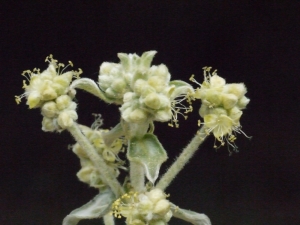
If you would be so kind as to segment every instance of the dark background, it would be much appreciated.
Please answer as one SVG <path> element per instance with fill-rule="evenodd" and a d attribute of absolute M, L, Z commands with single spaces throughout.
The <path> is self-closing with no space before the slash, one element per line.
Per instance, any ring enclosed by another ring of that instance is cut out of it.
<path fill-rule="evenodd" d="M 229 157 L 226 147 L 216 152 L 213 148 L 213 138 L 209 138 L 196 155 L 166 191 L 171 194 L 170 200 L 184 208 L 204 213 L 210 217 L 213 225 L 285 225 L 300 224 L 300 174 L 299 108 L 300 44 L 300 1 L 177 1 L 6 1 L 1 3 L 0 66 L 1 70 L 0 83 L 1 152 L 0 163 L 0 224 L 12 225 L 58 225 L 71 210 L 87 202 L 96 194 L 95 190 L 78 181 L 75 175 L 79 168 L 79 159 L 66 147 L 74 142 L 67 132 L 59 134 L 41 132 L 41 116 L 39 110 L 28 110 L 24 102 L 20 105 L 15 105 L 14 96 L 23 93 L 21 71 L 38 67 L 42 69 L 48 68 L 43 59 L 51 53 L 61 62 L 72 60 L 76 68 L 81 67 L 84 72 L 83 76 L 96 80 L 100 64 L 104 61 L 118 62 L 117 52 L 140 53 L 149 50 L 158 50 L 153 64 L 163 63 L 167 65 L 174 79 L 187 80 L 192 73 L 202 82 L 202 66 L 213 66 L 229 82 L 244 82 L 248 89 L 247 95 L 251 101 L 241 120 L 243 131 L 254 138 L 249 140 L 240 134 L 237 142 L 240 152 Z M 187 121 L 181 120 L 179 129 L 170 128 L 165 124 L 156 124 L 157 134 L 171 158 L 162 169 L 167 167 L 196 131 L 198 116 L 196 111 Z M 105 127 L 115 126 L 119 118 L 117 106 L 108 106 L 89 94 L 78 91 L 80 123 L 90 125 L 93 121 L 92 113 L 101 113 L 105 120 Z M 171 220 L 170 224 L 185 224 L 178 220 Z M 96 220 L 79 224 L 96 224 Z"/>

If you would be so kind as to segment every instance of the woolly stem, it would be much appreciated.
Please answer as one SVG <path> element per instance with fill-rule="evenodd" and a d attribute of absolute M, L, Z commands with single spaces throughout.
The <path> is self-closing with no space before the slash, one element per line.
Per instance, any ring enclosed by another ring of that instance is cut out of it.
<path fill-rule="evenodd" d="M 69 126 L 68 130 L 72 135 L 85 152 L 94 165 L 97 169 L 101 175 L 101 179 L 107 184 L 108 184 L 114 193 L 116 197 L 120 196 L 123 192 L 123 190 L 120 184 L 112 172 L 113 172 L 111 168 L 108 167 L 104 160 L 97 152 L 86 137 L 81 131 L 77 123 L 74 123 L 70 128 Z"/>
<path fill-rule="evenodd" d="M 103 221 L 105 225 L 115 225 L 114 217 L 109 213 L 103 216 Z"/>
<path fill-rule="evenodd" d="M 141 164 L 136 162 L 130 161 L 130 180 L 132 187 L 136 190 L 134 191 L 140 192 L 144 191 L 145 187 L 145 173 L 144 166 Z"/>
<path fill-rule="evenodd" d="M 183 168 L 185 165 L 191 158 L 194 154 L 198 148 L 203 142 L 207 136 L 204 126 L 197 132 L 197 133 L 187 146 L 185 147 L 180 155 L 167 171 L 162 177 L 159 181 L 156 187 L 161 189 L 164 190 L 169 186 L 172 181 Z"/>

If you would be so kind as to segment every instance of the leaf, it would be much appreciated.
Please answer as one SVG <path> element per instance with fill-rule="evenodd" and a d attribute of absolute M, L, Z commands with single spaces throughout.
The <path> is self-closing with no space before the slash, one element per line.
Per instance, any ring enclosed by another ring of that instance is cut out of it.
<path fill-rule="evenodd" d="M 65 217 L 63 221 L 63 225 L 77 225 L 80 220 L 85 219 L 91 219 L 98 218 L 102 217 L 108 213 L 111 207 L 112 202 L 116 199 L 112 191 L 109 189 L 95 196 L 91 201 L 77 209 L 73 210 L 70 214 Z"/>
<path fill-rule="evenodd" d="M 174 80 L 169 82 L 170 86 L 174 85 L 175 87 L 174 91 L 172 92 L 170 97 L 174 99 L 177 97 L 178 97 L 183 94 L 185 95 L 186 94 L 189 92 L 193 92 L 194 91 L 191 85 L 183 81 L 179 80 Z"/>
<path fill-rule="evenodd" d="M 151 134 L 147 133 L 149 134 L 145 134 L 142 138 L 138 138 L 134 137 L 129 141 L 129 145 L 127 155 L 128 160 L 140 163 L 144 166 L 146 174 L 146 176 L 153 184 L 157 178 L 159 174 L 159 170 L 161 166 L 161 164 L 167 160 L 167 154 L 165 150 L 155 135 Z"/>
<path fill-rule="evenodd" d="M 187 221 L 194 225 L 211 225 L 211 221 L 210 220 L 205 214 L 202 214 L 189 210 L 182 209 L 177 206 L 173 204 L 171 204 L 171 210 L 173 214 L 174 217 Z"/>
<path fill-rule="evenodd" d="M 91 94 L 92 94 L 106 102 L 109 103 L 121 104 L 120 100 L 112 99 L 105 96 L 105 95 L 100 89 L 96 83 L 96 82 L 91 79 L 87 78 L 79 78 L 81 79 L 74 80 L 70 86 L 71 89 L 75 89 L 75 88 L 83 90 L 88 92 Z"/>

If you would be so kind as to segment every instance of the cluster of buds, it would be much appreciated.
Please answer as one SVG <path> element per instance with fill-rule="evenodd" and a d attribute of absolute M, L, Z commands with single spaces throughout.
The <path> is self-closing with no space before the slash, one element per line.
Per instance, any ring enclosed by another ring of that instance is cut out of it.
<path fill-rule="evenodd" d="M 118 56 L 120 60 L 120 64 L 104 62 L 100 67 L 99 84 L 101 89 L 109 99 L 113 99 L 116 104 L 122 105 L 120 109 L 122 117 L 126 122 L 139 124 L 151 121 L 156 121 L 165 122 L 171 120 L 175 123 L 177 123 L 177 113 L 179 112 L 179 108 L 185 108 L 180 102 L 187 97 L 188 93 L 193 91 L 192 87 L 188 84 L 182 81 L 170 81 L 171 76 L 166 66 L 162 64 L 157 66 L 150 66 L 156 51 L 148 51 L 139 56 L 135 54 L 129 54 L 119 53 Z M 176 108 L 176 103 L 180 103 L 180 107 Z M 185 107 L 187 113 L 191 109 Z"/>
<path fill-rule="evenodd" d="M 170 202 L 166 199 L 167 195 L 161 190 L 156 187 L 148 192 L 140 193 L 130 191 L 122 196 L 113 203 L 112 208 L 112 213 L 116 218 L 126 217 L 126 224 L 131 225 L 166 225 L 171 218 L 172 217 L 172 213 L 170 209 Z"/>
<path fill-rule="evenodd" d="M 200 84 L 192 76 L 190 80 L 200 85 L 200 87 L 196 89 L 194 97 L 198 99 L 201 99 L 202 103 L 201 107 L 199 111 L 200 116 L 204 119 L 204 124 L 206 128 L 207 135 L 212 132 L 216 139 L 223 145 L 225 144 L 225 141 L 236 149 L 234 142 L 236 138 L 235 133 L 242 133 L 240 124 L 240 120 L 242 113 L 242 111 L 250 101 L 245 95 L 247 91 L 245 85 L 242 83 L 238 83 L 226 84 L 225 79 L 217 75 L 216 69 L 212 74 L 210 73 L 211 67 L 204 67 L 204 82 Z"/>
<path fill-rule="evenodd" d="M 76 103 L 72 101 L 76 91 L 70 91 L 69 87 L 73 77 L 78 78 L 82 71 L 69 71 L 64 73 L 64 70 L 69 66 L 74 66 L 70 60 L 66 68 L 63 63 L 58 63 L 51 54 L 44 60 L 50 64 L 47 69 L 40 74 L 40 70 L 35 68 L 33 71 L 27 70 L 22 73 L 29 83 L 28 85 L 24 79 L 23 84 L 23 88 L 26 91 L 20 96 L 15 96 L 17 104 L 18 102 L 19 104 L 24 96 L 27 100 L 27 104 L 30 109 L 35 108 L 41 108 L 43 117 L 42 128 L 45 131 L 61 131 L 72 125 L 75 120 L 77 120 Z"/>
<path fill-rule="evenodd" d="M 126 169 L 121 166 L 125 163 L 118 157 L 118 152 L 122 151 L 123 141 L 119 138 L 114 140 L 114 141 L 109 147 L 103 142 L 102 134 L 108 132 L 109 130 L 102 129 L 98 129 L 98 127 L 94 127 L 90 128 L 82 125 L 80 125 L 80 129 L 93 146 L 99 155 L 103 158 L 105 162 L 111 169 L 116 178 L 119 174 L 119 168 Z M 77 175 L 80 181 L 86 183 L 90 186 L 96 188 L 101 189 L 106 187 L 106 184 L 101 180 L 101 175 L 92 162 L 86 153 L 77 142 L 72 148 L 73 152 L 78 156 L 80 160 L 81 168 Z"/>
<path fill-rule="evenodd" d="M 71 100 L 73 99 L 68 95 L 61 95 L 54 100 L 56 101 L 48 101 L 43 104 L 41 108 L 41 110 L 43 117 L 42 126 L 42 130 L 47 131 L 53 132 L 54 131 L 62 131 L 62 130 L 72 126 L 74 122 L 78 119 L 78 116 L 76 110 L 77 104 Z"/>

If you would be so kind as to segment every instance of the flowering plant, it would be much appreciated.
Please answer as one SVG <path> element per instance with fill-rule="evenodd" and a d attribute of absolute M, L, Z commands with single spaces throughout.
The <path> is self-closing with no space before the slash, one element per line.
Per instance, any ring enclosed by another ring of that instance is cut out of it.
<path fill-rule="evenodd" d="M 204 83 L 198 83 L 193 76 L 189 80 L 200 86 L 195 89 L 190 83 L 179 80 L 172 80 L 168 68 L 163 64 L 157 66 L 150 64 L 157 51 L 148 51 L 139 56 L 135 54 L 118 53 L 120 63 L 105 62 L 101 64 L 97 82 L 87 78 L 80 78 L 81 70 L 64 72 L 68 67 L 73 65 L 71 61 L 66 67 L 50 56 L 45 59 L 49 64 L 48 68 L 42 72 L 38 69 L 24 71 L 22 75 L 28 80 L 23 81 L 24 94 L 16 97 L 16 102 L 20 103 L 22 98 L 26 98 L 29 108 L 40 108 L 43 117 L 42 124 L 42 130 L 46 132 L 61 132 L 65 130 L 69 131 L 74 138 L 76 142 L 72 147 L 73 152 L 79 157 L 81 168 L 77 174 L 79 180 L 99 190 L 99 194 L 91 201 L 83 206 L 71 212 L 63 221 L 63 225 L 76 225 L 81 219 L 103 218 L 106 225 L 114 225 L 114 218 L 125 217 L 127 225 L 166 225 L 173 216 L 197 225 L 207 225 L 212 224 L 206 215 L 179 208 L 169 200 L 165 190 L 171 182 L 193 155 L 207 136 L 212 133 L 215 138 L 215 148 L 228 144 L 230 153 L 238 150 L 234 142 L 238 133 L 244 134 L 241 129 L 240 120 L 243 111 L 250 100 L 245 96 L 246 88 L 243 83 L 226 84 L 225 80 L 209 67 L 204 67 Z M 167 152 L 163 147 L 158 138 L 154 133 L 155 121 L 166 122 L 172 127 L 179 128 L 179 115 L 187 119 L 187 114 L 193 111 L 192 102 L 198 100 L 202 102 L 199 113 L 204 122 L 198 121 L 199 129 L 193 138 L 165 174 L 158 179 L 161 165 L 168 159 Z M 76 111 L 77 103 L 75 99 L 77 89 L 81 89 L 94 95 L 107 103 L 119 105 L 120 119 L 112 129 L 103 129 L 101 115 L 97 115 L 94 123 L 89 127 L 77 123 L 78 115 Z M 123 182 L 119 182 L 118 177 L 121 172 L 128 174 Z M 121 152 L 125 152 L 127 156 L 122 158 Z"/>

